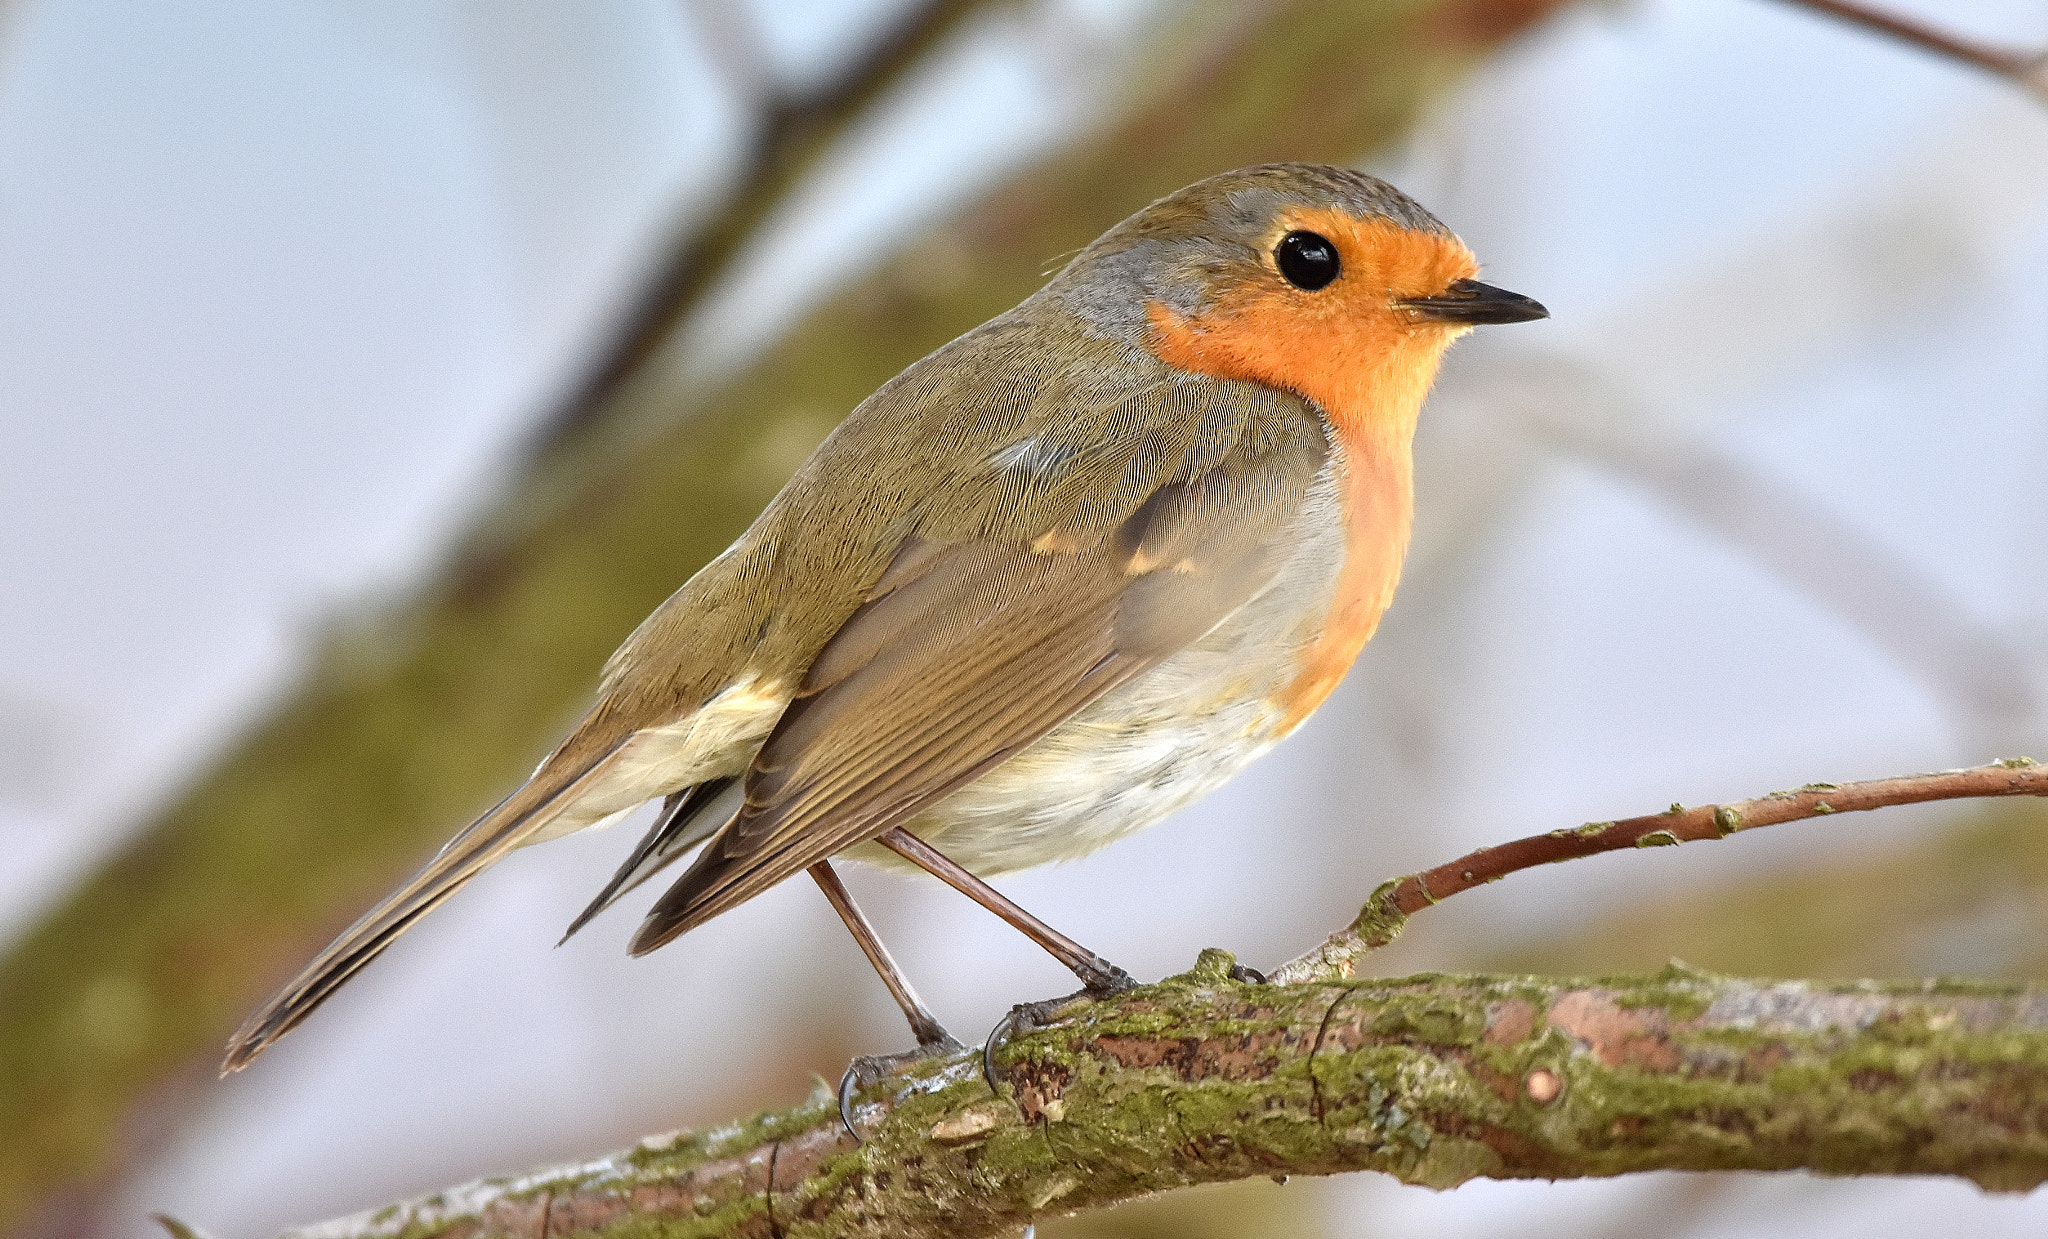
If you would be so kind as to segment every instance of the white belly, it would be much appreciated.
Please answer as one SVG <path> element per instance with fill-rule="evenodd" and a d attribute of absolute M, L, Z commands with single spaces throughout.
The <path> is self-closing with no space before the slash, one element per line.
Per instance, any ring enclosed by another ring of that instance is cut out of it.
<path fill-rule="evenodd" d="M 1296 678 L 1301 652 L 1312 642 L 1329 607 L 1345 547 L 1333 467 L 1315 482 L 1293 532 L 1298 548 L 1271 585 L 1195 644 L 1100 699 L 1043 738 L 912 820 L 908 827 L 968 869 L 986 877 L 1080 857 L 1162 818 L 1215 788 L 1284 737 L 1285 711 L 1271 700 Z M 861 861 L 902 869 L 908 864 L 879 846 L 865 845 L 848 853 Z"/>

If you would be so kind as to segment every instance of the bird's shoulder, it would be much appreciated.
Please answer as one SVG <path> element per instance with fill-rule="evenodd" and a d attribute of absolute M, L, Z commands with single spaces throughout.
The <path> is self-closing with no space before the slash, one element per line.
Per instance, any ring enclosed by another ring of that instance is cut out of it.
<path fill-rule="evenodd" d="M 864 591 L 909 535 L 930 541 L 1041 542 L 1049 532 L 1088 542 L 1119 526 L 1153 491 L 1247 461 L 1318 464 L 1328 450 L 1322 417 L 1300 396 L 1260 384 L 1226 380 L 1178 369 L 1136 344 L 1093 332 L 1052 302 L 1034 298 L 914 363 L 860 405 L 821 447 L 775 502 L 782 518 L 772 529 L 786 556 L 812 567 L 820 557 L 855 561 L 852 573 Z"/>

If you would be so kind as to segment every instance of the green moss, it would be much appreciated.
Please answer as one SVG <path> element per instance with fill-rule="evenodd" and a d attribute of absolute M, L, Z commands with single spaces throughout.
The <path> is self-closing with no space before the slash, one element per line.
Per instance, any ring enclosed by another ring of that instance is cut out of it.
<path fill-rule="evenodd" d="M 1667 1020 L 1592 1032 L 1599 1048 L 1545 1024 L 1510 1046 L 1486 1041 L 1487 1014 L 1515 1002 L 1542 1013 L 1589 984 L 1520 977 L 1437 976 L 1326 986 L 1208 986 L 1181 980 L 1092 1005 L 1014 1042 L 1014 1064 L 1060 1062 L 1060 1111 L 1028 1122 L 1013 1101 L 991 1101 L 965 1059 L 919 1069 L 924 1088 L 892 1081 L 895 1105 L 865 1146 L 833 1152 L 805 1178 L 777 1186 L 777 1225 L 796 1235 L 860 1233 L 885 1208 L 895 1233 L 1010 1233 L 1037 1210 L 1098 1204 L 1202 1181 L 1291 1172 L 1379 1169 L 1411 1182 L 1447 1188 L 1474 1176 L 1609 1175 L 1654 1167 L 1960 1172 L 1991 1187 L 2025 1187 L 2048 1176 L 2048 1031 L 1969 1032 L 1973 1024 L 2010 1018 L 2033 997 L 2010 987 L 1948 998 L 1910 986 L 1847 985 L 1832 991 L 1891 1004 L 1889 1015 L 1871 1028 L 1775 1029 L 1691 1023 L 1716 996 L 1739 1005 L 1770 983 L 1712 977 L 1676 964 L 1653 978 L 1607 978 L 1591 991 L 1637 1013 L 1664 1003 Z M 685 1174 L 692 1166 L 837 1123 L 830 1106 L 812 1102 L 749 1127 L 677 1144 L 673 1163 L 638 1165 L 628 1177 L 580 1183 L 612 1194 Z M 766 1201 L 742 1196 L 697 1201 L 694 1214 L 665 1222 L 639 1217 L 603 1229 L 603 1235 L 700 1235 L 708 1222 L 758 1219 Z M 931 1127 L 969 1112 L 985 1116 L 986 1134 L 966 1147 L 932 1143 Z M 1148 1057 L 1117 1031 L 1134 1019 L 1168 1024 Z M 1265 1058 L 1231 1057 L 1243 1028 L 1277 1036 Z M 1563 1090 L 1539 1104 L 1522 1084 L 1539 1067 L 1555 1073 Z M 545 1183 L 523 1180 L 522 1195 L 578 1190 L 581 1171 Z M 1190 1042 L 1215 1048 L 1203 1067 L 1175 1050 Z M 1635 1037 L 1641 1056 L 1616 1055 L 1617 1037 Z M 1199 971 L 1227 976 L 1218 952 Z"/>
<path fill-rule="evenodd" d="M 1224 984 L 1234 981 L 1232 974 L 1237 965 L 1237 959 L 1233 953 L 1219 948 L 1205 948 L 1199 952 L 1195 965 L 1190 971 L 1168 979 L 1167 981 L 1193 985 Z"/>
<path fill-rule="evenodd" d="M 1370 949 L 1384 946 L 1399 937 L 1406 925 L 1409 916 L 1395 905 L 1394 894 L 1406 877 L 1389 880 L 1376 888 L 1361 909 L 1351 929 Z"/>
<path fill-rule="evenodd" d="M 1486 1024 L 1485 1013 L 1473 1009 L 1469 1003 L 1449 1003 L 1423 998 L 1388 1003 L 1373 1020 L 1371 1026 L 1374 1035 L 1389 1039 L 1436 1045 L 1470 1045 L 1484 1035 Z"/>

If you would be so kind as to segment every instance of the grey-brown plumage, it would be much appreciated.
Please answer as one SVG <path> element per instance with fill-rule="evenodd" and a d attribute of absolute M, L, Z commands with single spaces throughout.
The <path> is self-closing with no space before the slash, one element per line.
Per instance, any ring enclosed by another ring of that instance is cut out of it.
<path fill-rule="evenodd" d="M 569 932 L 708 836 L 698 857 L 656 905 L 631 946 L 644 953 L 802 870 L 902 826 L 980 874 L 1085 852 L 1201 793 L 1283 736 L 1335 681 L 1321 666 L 1356 652 L 1390 593 L 1407 527 L 1407 433 L 1438 356 L 1457 330 L 1455 314 L 1403 309 L 1460 288 L 1472 260 L 1445 228 L 1388 185 L 1343 169 L 1282 164 L 1214 177 L 1142 210 L 1088 247 L 1040 293 L 911 366 L 855 409 L 737 542 L 655 610 L 605 666 L 594 708 L 526 782 L 330 945 L 235 1034 L 225 1066 L 239 1069 L 291 1028 L 412 923 L 510 850 L 609 820 L 654 797 L 667 810 Z M 1274 244 L 1285 231 L 1312 226 L 1332 232 L 1349 278 L 1308 294 L 1275 271 Z"/>

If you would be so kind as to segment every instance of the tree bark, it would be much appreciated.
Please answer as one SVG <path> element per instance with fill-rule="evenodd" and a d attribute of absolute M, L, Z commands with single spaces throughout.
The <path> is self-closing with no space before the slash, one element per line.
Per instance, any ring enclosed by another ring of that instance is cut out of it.
<path fill-rule="evenodd" d="M 1673 963 L 1655 976 L 1594 980 L 1460 975 L 1270 986 L 1232 980 L 1229 954 L 1207 950 L 1189 973 L 1103 1001 L 1074 1001 L 1054 1023 L 1008 1042 L 996 1056 L 1001 1095 L 992 1095 L 975 1054 L 956 1056 L 881 1082 L 855 1112 L 864 1143 L 845 1134 L 830 1096 L 704 1133 L 671 1133 L 595 1161 L 466 1185 L 431 1197 L 291 1232 L 290 1239 L 464 1239 L 486 1233 L 561 1239 L 569 1235 L 974 1237 L 1010 1234 L 1034 1218 L 1094 1208 L 1179 1186 L 1266 1176 L 1375 1170 L 1441 1189 L 1475 1178 L 1577 1178 L 1663 1168 L 1959 1175 L 1989 1190 L 2025 1190 L 2048 1178 L 2048 996 L 2035 988 L 1940 982 L 1828 984 L 1717 977 Z"/>

